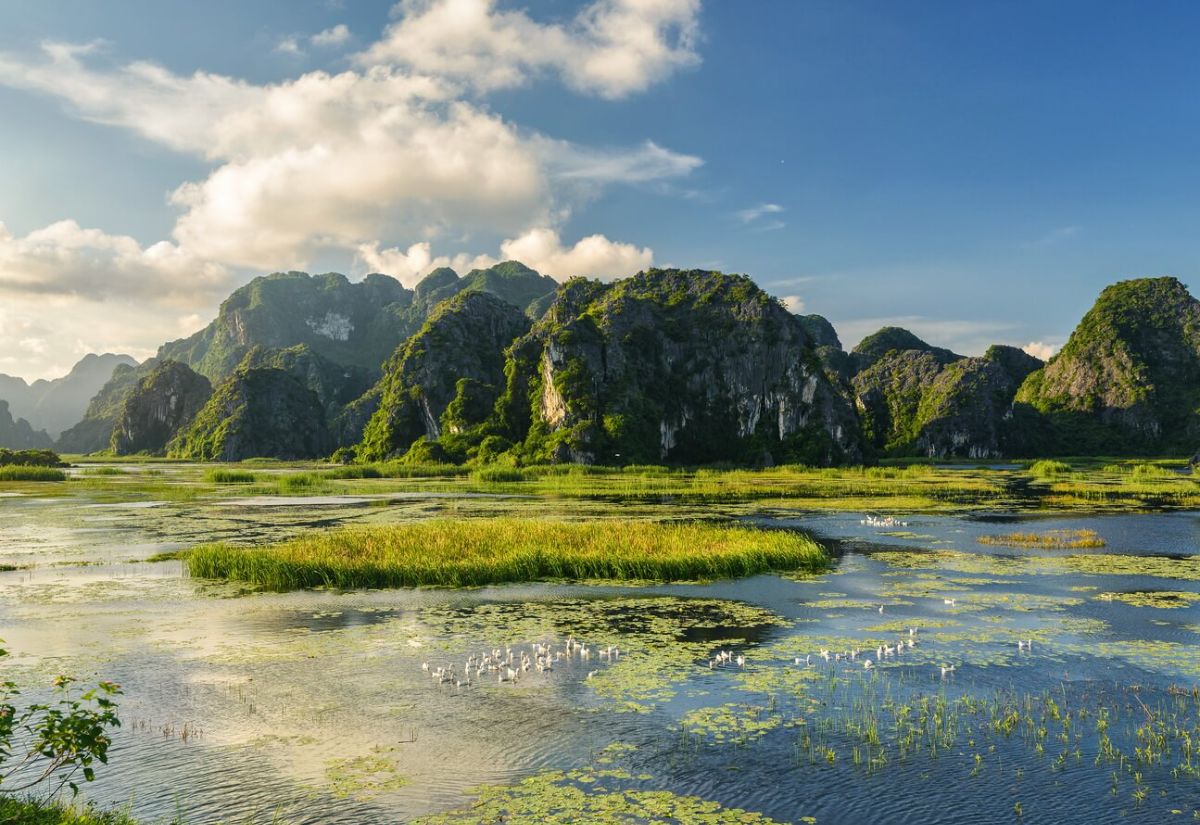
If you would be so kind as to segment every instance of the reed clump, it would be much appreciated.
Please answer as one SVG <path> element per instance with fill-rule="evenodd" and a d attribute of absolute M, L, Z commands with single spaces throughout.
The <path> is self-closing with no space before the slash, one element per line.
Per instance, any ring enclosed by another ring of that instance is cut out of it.
<path fill-rule="evenodd" d="M 243 484 L 254 483 L 257 479 L 257 475 L 250 471 L 226 468 L 210 468 L 205 471 L 204 476 L 206 482 L 218 484 Z"/>
<path fill-rule="evenodd" d="M 1088 529 L 1065 529 L 1063 530 L 1051 530 L 1040 533 L 1032 532 L 1016 532 L 1007 534 L 978 536 L 977 540 L 980 544 L 1045 549 L 1071 549 L 1104 547 L 1106 543 L 1096 531 Z"/>
<path fill-rule="evenodd" d="M 823 570 L 828 557 L 817 543 L 797 533 L 698 523 L 604 522 L 573 523 L 544 520 L 500 518 L 472 520 L 441 520 L 350 528 L 303 535 L 290 541 L 258 548 L 213 543 L 192 550 L 185 561 L 192 576 L 243 581 L 276 591 L 326 586 L 344 589 L 424 586 L 454 587 L 545 580 L 705 580 L 740 577 L 776 570 Z"/>
<path fill-rule="evenodd" d="M 53 467 L 24 465 L 6 465 L 0 467 L 0 482 L 7 481 L 52 482 L 65 481 L 67 477 L 64 471 Z"/>

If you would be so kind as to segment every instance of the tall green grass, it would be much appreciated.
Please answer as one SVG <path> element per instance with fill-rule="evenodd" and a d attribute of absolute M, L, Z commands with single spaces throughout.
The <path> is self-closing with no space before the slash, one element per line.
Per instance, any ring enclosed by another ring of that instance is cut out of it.
<path fill-rule="evenodd" d="M 23 800 L 0 795 L 0 825 L 138 825 L 129 815 L 121 811 L 101 811 L 90 807 L 70 805 L 55 801 Z"/>
<path fill-rule="evenodd" d="M 39 466 L 7 465 L 0 467 L 0 481 L 19 481 L 48 482 L 65 481 L 67 477 L 63 471 L 55 468 Z"/>
<path fill-rule="evenodd" d="M 216 543 L 195 548 L 185 560 L 191 576 L 238 580 L 281 591 L 320 586 L 348 589 L 372 587 L 463 586 L 559 579 L 644 580 L 670 581 L 743 577 L 773 570 L 821 570 L 828 561 L 823 549 L 812 540 L 796 533 L 694 523 L 608 522 L 575 523 L 505 518 L 462 521 L 440 520 L 309 533 L 280 544 L 252 549 Z"/>
<path fill-rule="evenodd" d="M 257 476 L 252 472 L 241 470 L 225 468 L 211 468 L 205 470 L 204 475 L 205 482 L 220 484 L 239 484 L 252 483 L 257 480 Z"/>
<path fill-rule="evenodd" d="M 1036 478 L 1054 478 L 1070 474 L 1072 470 L 1071 466 L 1063 462 L 1055 460 L 1039 460 L 1029 466 L 1029 473 Z"/>

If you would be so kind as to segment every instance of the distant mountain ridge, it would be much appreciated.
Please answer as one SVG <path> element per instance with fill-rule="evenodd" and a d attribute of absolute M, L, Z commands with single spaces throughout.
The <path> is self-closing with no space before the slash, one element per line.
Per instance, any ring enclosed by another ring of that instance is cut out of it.
<path fill-rule="evenodd" d="M 138 362 L 128 355 L 106 353 L 85 355 L 66 375 L 52 380 L 39 379 L 28 385 L 22 378 L 0 374 L 0 399 L 8 402 L 9 412 L 14 419 L 25 419 L 34 430 L 45 430 L 51 438 L 57 438 L 61 432 L 80 421 L 90 401 L 111 377 L 115 368 L 122 365 L 133 366 Z"/>
<path fill-rule="evenodd" d="M 137 367 L 121 363 L 89 404 L 82 422 L 64 432 L 57 446 L 65 451 L 165 452 L 187 458 L 320 457 L 338 449 L 340 458 L 446 461 L 702 463 L 720 461 L 749 464 L 868 462 L 881 457 L 977 458 L 1065 454 L 1192 454 L 1200 443 L 1200 305 L 1175 278 L 1127 280 L 1105 289 L 1061 352 L 1046 364 L 1015 347 L 997 345 L 975 358 L 928 344 L 908 330 L 886 326 L 846 353 L 833 326 L 819 315 L 795 316 L 744 276 L 701 270 L 652 269 L 608 284 L 576 278 L 560 285 L 515 261 L 459 276 L 450 269 L 434 270 L 411 291 L 379 274 L 354 284 L 341 275 L 278 274 L 256 279 L 230 296 L 213 322 L 195 336 L 163 345 L 159 357 Z M 0 427 L 27 441 L 38 437 L 0 414 Z"/>
<path fill-rule="evenodd" d="M 276 273 L 256 278 L 230 295 L 222 304 L 215 320 L 194 335 L 161 345 L 157 357 L 133 372 L 114 371 L 109 382 L 93 390 L 90 401 L 58 440 L 63 452 L 83 453 L 108 450 L 116 421 L 129 394 L 159 363 L 176 362 L 205 377 L 216 389 L 242 367 L 282 369 L 318 395 L 327 423 L 336 424 L 335 445 L 357 443 L 374 407 L 355 406 L 362 414 L 342 414 L 380 378 L 384 362 L 423 325 L 437 304 L 461 293 L 486 292 L 524 312 L 552 294 L 557 282 L 517 262 L 505 262 L 486 269 L 477 269 L 460 278 L 451 268 L 435 269 L 411 291 L 389 276 L 374 273 L 355 283 L 338 273 L 315 275 L 299 272 Z"/>

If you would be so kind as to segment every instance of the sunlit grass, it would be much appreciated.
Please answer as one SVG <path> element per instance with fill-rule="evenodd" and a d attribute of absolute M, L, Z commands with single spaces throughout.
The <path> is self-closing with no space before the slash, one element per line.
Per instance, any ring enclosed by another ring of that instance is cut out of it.
<path fill-rule="evenodd" d="M 327 585 L 345 589 L 370 587 L 459 586 L 560 579 L 583 580 L 705 580 L 746 576 L 774 570 L 813 570 L 825 567 L 826 553 L 813 540 L 795 533 L 706 524 L 613 523 L 576 523 L 507 518 L 463 521 L 437 520 L 409 524 L 363 527 L 308 534 L 279 544 L 254 549 L 215 543 L 194 549 L 185 560 L 192 576 L 246 581 L 275 591 Z"/>
<path fill-rule="evenodd" d="M 7 481 L 16 481 L 49 482 L 65 481 L 67 477 L 63 471 L 55 468 L 39 466 L 6 465 L 0 467 L 0 482 Z"/>
<path fill-rule="evenodd" d="M 1096 531 L 1088 529 L 1076 529 L 1072 530 L 1051 530 L 1040 533 L 1032 532 L 1016 532 L 1007 534 L 978 536 L 977 541 L 982 544 L 1047 549 L 1063 549 L 1096 548 L 1105 546 L 1105 541 Z"/>
<path fill-rule="evenodd" d="M 204 471 L 204 480 L 210 483 L 221 484 L 242 484 L 256 482 L 257 476 L 252 472 L 243 470 L 224 468 L 209 468 Z"/>

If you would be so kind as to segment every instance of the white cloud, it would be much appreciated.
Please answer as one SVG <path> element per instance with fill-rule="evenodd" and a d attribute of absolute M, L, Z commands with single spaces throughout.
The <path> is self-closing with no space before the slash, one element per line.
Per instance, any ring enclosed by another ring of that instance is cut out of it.
<path fill-rule="evenodd" d="M 430 242 L 420 242 L 403 249 L 395 247 L 382 249 L 378 243 L 362 244 L 357 251 L 357 259 L 367 271 L 384 273 L 396 278 L 411 288 L 433 269 L 448 266 L 463 274 L 472 269 L 491 266 L 503 260 L 517 260 L 539 272 L 563 281 L 571 277 L 580 276 L 609 280 L 629 276 L 649 267 L 653 262 L 653 250 L 611 240 L 600 234 L 585 237 L 571 246 L 564 246 L 557 231 L 549 228 L 535 228 L 517 237 L 501 242 L 499 256 L 479 255 L 433 256 Z"/>
<path fill-rule="evenodd" d="M 188 315 L 170 300 L 130 297 L 98 299 L 83 295 L 53 295 L 5 294 L 0 303 L 0 325 L 6 333 L 19 335 L 18 341 L 44 341 L 45 348 L 33 352 L 29 347 L 0 347 L 0 372 L 24 377 L 29 380 L 62 376 L 83 355 L 90 352 L 125 352 L 141 361 L 153 355 L 160 344 L 194 332 L 211 318 L 219 300 L 215 297 L 201 306 L 205 322 L 184 323 Z"/>
<path fill-rule="evenodd" d="M 349 41 L 351 35 L 348 27 L 344 24 L 339 24 L 322 31 L 312 36 L 309 41 L 314 47 L 325 48 L 334 47 L 342 45 Z"/>
<path fill-rule="evenodd" d="M 805 308 L 805 303 L 803 297 L 796 295 L 788 295 L 778 298 L 788 310 L 795 314 L 800 314 L 804 312 Z"/>
<path fill-rule="evenodd" d="M 609 278 L 631 274 L 651 263 L 653 251 L 595 235 L 564 245 L 557 230 L 578 207 L 611 185 L 656 186 L 689 175 L 702 161 L 649 141 L 630 147 L 588 147 L 527 130 L 467 96 L 467 92 L 512 86 L 545 75 L 557 75 L 571 88 L 610 99 L 632 94 L 694 63 L 699 0 L 596 0 L 567 23 L 536 23 L 523 12 L 499 12 L 490 0 L 414 0 L 398 6 L 399 17 L 381 42 L 359 56 L 355 71 L 312 73 L 261 85 L 206 71 L 180 74 L 144 60 L 114 66 L 102 60 L 103 44 L 45 43 L 39 55 L 0 52 L 0 85 L 58 98 L 77 118 L 121 129 L 211 165 L 203 177 L 180 184 L 169 198 L 179 212 L 170 239 L 153 244 L 64 221 L 17 236 L 0 225 L 0 324 L 11 349 L 0 346 L 0 370 L 49 374 L 78 358 L 72 346 L 150 356 L 158 344 L 199 328 L 224 294 L 250 271 L 308 267 L 316 258 L 350 253 L 366 268 L 388 272 L 410 283 L 438 264 L 464 270 L 512 257 L 560 279 L 575 275 Z M 306 38 L 295 34 L 281 42 L 282 51 L 300 54 L 306 46 L 333 48 L 353 39 L 347 26 L 340 25 Z M 482 239 L 492 250 L 500 237 L 499 254 L 435 256 L 433 247 L 450 239 L 458 248 Z M 408 57 L 402 50 L 422 31 L 429 35 Z M 505 46 L 506 35 L 524 33 L 530 38 Z"/>
<path fill-rule="evenodd" d="M 640 92 L 680 70 L 698 64 L 697 42 L 700 0 L 594 0 L 567 23 L 539 23 L 522 11 L 497 11 L 495 0 L 402 0 L 393 9 L 399 19 L 387 29 L 383 39 L 357 56 L 361 65 L 400 65 L 419 71 L 462 80 L 481 92 L 523 85 L 539 74 L 556 73 L 572 89 L 612 99 Z"/>
<path fill-rule="evenodd" d="M 108 234 L 96 229 L 86 229 L 67 219 L 31 232 L 21 237 L 14 236 L 0 221 L 0 294 L 80 295 L 95 299 L 134 294 L 150 298 L 186 300 L 198 295 L 214 294 L 229 287 L 229 272 L 224 266 L 196 258 L 176 245 L 165 241 L 144 248 L 133 237 Z"/>
<path fill-rule="evenodd" d="M 538 271 L 561 281 L 574 276 L 583 276 L 607 280 L 630 276 L 650 266 L 653 261 L 653 251 L 649 248 L 640 248 L 627 243 L 616 242 L 598 234 L 586 237 L 569 247 L 564 247 L 557 231 L 545 227 L 529 231 L 517 238 L 504 241 L 501 246 L 502 259 L 518 260 Z"/>
<path fill-rule="evenodd" d="M 295 56 L 303 55 L 304 52 L 295 36 L 288 36 L 281 38 L 274 49 L 277 53 Z"/>
<path fill-rule="evenodd" d="M 1023 351 L 1043 361 L 1048 361 L 1055 353 L 1058 349 L 1057 345 L 1041 341 L 1031 341 L 1022 347 Z"/>
<path fill-rule="evenodd" d="M 511 237 L 562 221 L 576 204 L 612 184 L 641 184 L 688 175 L 701 161 L 648 142 L 632 149 L 597 149 L 525 132 L 483 107 L 455 98 L 455 87 L 438 78 L 405 74 L 388 67 L 336 74 L 315 71 L 285 82 L 260 86 L 204 72 L 182 77 L 152 64 L 134 63 L 112 71 L 91 69 L 77 49 L 47 45 L 45 60 L 28 61 L 0 54 L 0 82 L 65 98 L 84 118 L 130 129 L 146 138 L 217 163 L 207 178 L 182 184 L 170 198 L 182 211 L 173 233 L 176 244 L 198 258 L 254 269 L 302 268 L 322 249 L 356 250 L 381 238 L 403 238 L 411 245 L 452 231 L 461 237 L 479 233 Z"/>
<path fill-rule="evenodd" d="M 741 210 L 735 213 L 737 218 L 744 224 L 749 224 L 766 215 L 782 213 L 785 209 L 781 205 L 773 203 L 763 203 L 758 205 Z"/>

